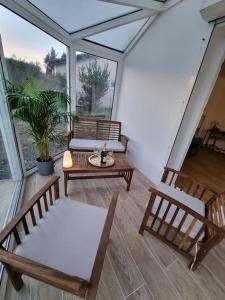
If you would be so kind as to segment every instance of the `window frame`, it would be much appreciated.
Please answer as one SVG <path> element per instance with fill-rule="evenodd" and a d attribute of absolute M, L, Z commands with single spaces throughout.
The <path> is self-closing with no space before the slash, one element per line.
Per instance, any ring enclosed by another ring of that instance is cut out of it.
<path fill-rule="evenodd" d="M 71 81 L 71 94 L 72 106 L 75 107 L 75 113 L 76 111 L 76 71 L 77 67 L 76 62 L 76 51 L 84 52 L 89 54 L 109 60 L 117 62 L 117 66 L 114 91 L 113 102 L 111 115 L 111 119 L 116 119 L 118 105 L 121 82 L 123 70 L 123 54 L 118 51 L 109 49 L 104 47 L 97 44 L 94 44 L 85 40 L 76 41 L 72 44 L 71 48 L 70 59 L 73 66 L 70 65 L 71 75 L 70 79 Z M 72 60 L 71 58 L 72 54 Z"/>
<path fill-rule="evenodd" d="M 14 217 L 16 213 L 21 201 L 20 202 L 23 186 L 24 180 L 24 176 L 23 167 L 21 161 L 20 153 L 17 140 L 14 126 L 7 101 L 2 101 L 4 102 L 0 104 L 1 116 L 3 113 L 5 117 L 4 122 L 4 126 L 10 134 L 7 135 L 7 140 L 6 145 L 6 152 L 9 148 L 9 156 L 7 155 L 8 161 L 9 159 L 9 164 L 12 164 L 10 168 L 12 178 L 15 182 L 15 186 L 12 194 L 11 199 L 4 223 L 3 227 Z M 2 81 L 0 88 L 0 93 L 2 93 L 2 97 L 6 100 L 5 89 L 6 88 L 4 82 L 5 78 L 6 66 L 4 58 L 2 45 L 1 40 L 1 35 L 0 38 L 0 74 Z M 2 285 L 4 270 L 3 265 L 0 265 L 0 285 Z M 7 250 L 10 246 L 10 240 L 7 240 L 5 243 Z"/>

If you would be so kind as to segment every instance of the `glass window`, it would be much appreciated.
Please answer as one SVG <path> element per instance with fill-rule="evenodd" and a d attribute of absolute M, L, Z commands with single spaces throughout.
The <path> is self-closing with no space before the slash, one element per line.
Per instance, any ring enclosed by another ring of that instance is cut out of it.
<path fill-rule="evenodd" d="M 1 52 L 0 53 L 0 201 L 0 230 L 4 228 L 5 224 L 9 222 L 15 213 L 21 189 L 22 183 L 22 172 L 15 136 L 9 111 L 6 98 L 5 90 L 5 86 L 3 78 Z M 0 263 L 0 282 L 1 282 L 3 271 L 3 267 Z M 4 247 L 8 247 L 8 241 L 6 241 Z M 1 43 L 0 48 L 1 50 Z"/>
<path fill-rule="evenodd" d="M 135 37 L 148 20 L 148 18 L 145 18 L 140 20 L 111 29 L 88 37 L 86 39 L 105 46 L 121 51 L 124 51 Z"/>
<path fill-rule="evenodd" d="M 77 51 L 76 54 L 76 110 L 79 115 L 91 116 L 101 118 L 110 119 L 112 112 L 114 95 L 116 76 L 117 66 L 117 62 L 100 57 L 96 56 L 86 53 Z"/>
<path fill-rule="evenodd" d="M 5 217 L 7 214 L 9 207 L 11 197 L 15 187 L 15 183 L 12 179 L 9 163 L 4 143 L 2 134 L 2 130 L 0 130 L 0 150 L 1 148 L 0 155 L 0 193 L 1 197 L 0 206 L 0 229 L 3 228 L 4 223 L 5 221 Z"/>
<path fill-rule="evenodd" d="M 23 85 L 26 79 L 30 79 L 34 80 L 38 89 L 45 90 L 56 90 L 66 92 L 67 90 L 67 54 L 67 47 L 60 42 L 20 17 L 2 6 L 0 6 L 0 32 L 2 40 L 4 55 L 7 68 L 7 74 L 4 76 L 12 83 L 18 85 Z M 16 131 L 24 161 L 25 167 L 27 171 L 36 165 L 36 158 L 37 156 L 36 147 L 32 138 L 28 133 L 29 127 L 24 123 L 20 121 L 14 120 Z M 50 148 L 50 155 L 53 156 L 61 152 L 65 149 L 65 145 L 52 144 Z M 58 131 L 66 131 L 66 123 Z"/>
<path fill-rule="evenodd" d="M 48 0 L 30 0 L 30 2 L 37 7 L 67 31 L 71 33 L 109 20 L 137 11 L 139 9 L 134 7 L 109 3 L 104 2 L 96 0 L 68 0 L 64 1 Z"/>

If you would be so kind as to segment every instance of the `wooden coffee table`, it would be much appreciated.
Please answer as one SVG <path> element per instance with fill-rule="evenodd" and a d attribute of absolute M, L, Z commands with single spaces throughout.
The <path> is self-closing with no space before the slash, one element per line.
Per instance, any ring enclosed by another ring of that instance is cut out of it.
<path fill-rule="evenodd" d="M 113 156 L 115 163 L 112 167 L 104 167 L 104 168 L 92 166 L 88 161 L 88 157 L 93 153 L 87 152 L 74 152 L 73 155 L 73 166 L 70 168 L 63 168 L 64 178 L 64 182 L 65 194 L 67 197 L 67 186 L 69 180 L 92 179 L 103 178 L 124 178 L 127 184 L 127 191 L 129 191 L 133 173 L 134 167 L 132 163 L 126 158 L 125 154 L 119 153 L 114 153 Z"/>

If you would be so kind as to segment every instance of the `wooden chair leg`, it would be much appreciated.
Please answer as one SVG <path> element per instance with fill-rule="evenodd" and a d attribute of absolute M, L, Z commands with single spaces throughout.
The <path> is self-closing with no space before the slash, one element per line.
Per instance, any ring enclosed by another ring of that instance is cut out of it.
<path fill-rule="evenodd" d="M 154 200 L 156 196 L 154 193 L 151 193 L 151 196 L 149 201 L 148 202 L 147 209 L 146 207 L 145 213 L 143 218 L 142 223 L 139 230 L 139 234 L 143 235 L 146 224 L 147 226 L 148 219 L 150 215 L 152 209 L 153 203 L 154 205 Z"/>
<path fill-rule="evenodd" d="M 15 289 L 15 290 L 19 291 L 22 287 L 24 283 L 23 282 L 22 278 L 22 274 L 18 273 L 9 266 L 10 265 L 4 264 L 4 266 L 12 283 L 12 284 Z"/>
<path fill-rule="evenodd" d="M 211 249 L 215 246 L 221 241 L 222 241 L 224 237 L 223 236 L 222 234 L 216 234 L 215 236 L 209 239 L 204 243 L 200 249 L 197 254 L 196 259 L 195 259 L 190 263 L 188 267 L 193 271 L 195 271 L 199 265 L 203 260 Z"/>

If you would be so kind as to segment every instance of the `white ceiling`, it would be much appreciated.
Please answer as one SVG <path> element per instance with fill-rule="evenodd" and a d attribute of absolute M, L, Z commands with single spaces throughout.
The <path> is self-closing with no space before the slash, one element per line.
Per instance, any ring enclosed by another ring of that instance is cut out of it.
<path fill-rule="evenodd" d="M 87 38 L 87 40 L 93 41 L 93 42 L 104 45 L 108 47 L 116 49 L 122 51 L 124 51 L 136 35 L 146 22 L 147 22 L 148 18 L 144 18 L 144 19 L 139 20 L 119 27 L 97 34 Z"/>
<path fill-rule="evenodd" d="M 61 1 L 53 0 L 29 0 L 29 2 L 36 6 L 39 9 L 57 23 L 68 32 L 71 33 L 87 28 L 100 23 L 113 19 L 132 12 L 137 11 L 137 9 L 131 7 L 120 5 L 102 2 L 95 0 L 65 0 Z"/>

